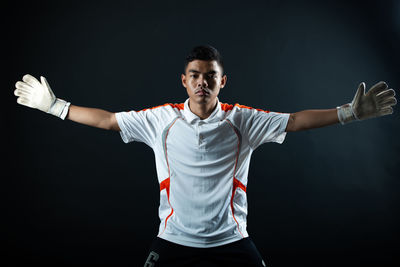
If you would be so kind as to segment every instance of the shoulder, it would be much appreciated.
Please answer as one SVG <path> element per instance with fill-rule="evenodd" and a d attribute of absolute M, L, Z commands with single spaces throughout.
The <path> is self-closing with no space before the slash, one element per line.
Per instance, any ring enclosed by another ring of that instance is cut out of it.
<path fill-rule="evenodd" d="M 257 113 L 258 112 L 270 113 L 270 111 L 269 110 L 259 109 L 261 108 L 256 108 L 244 105 L 243 105 L 236 103 L 235 106 L 236 108 L 244 111 L 245 112 Z"/>
<path fill-rule="evenodd" d="M 184 103 L 166 103 L 161 105 L 160 105 L 143 109 L 136 112 L 158 112 L 179 111 L 184 109 Z"/>
<path fill-rule="evenodd" d="M 237 103 L 233 104 L 221 103 L 221 109 L 226 112 L 228 112 L 233 115 L 246 114 L 250 115 L 251 114 L 255 114 L 260 112 L 265 113 L 270 113 L 270 111 L 268 110 L 261 109 L 248 106 Z"/>
<path fill-rule="evenodd" d="M 161 105 L 160 105 L 141 110 L 139 113 L 142 112 L 147 113 L 146 116 L 147 117 L 152 120 L 157 121 L 157 125 L 158 123 L 162 128 L 173 120 L 178 117 L 182 117 L 182 113 L 184 109 L 184 103 L 166 103 Z"/>
<path fill-rule="evenodd" d="M 139 110 L 131 110 L 124 112 L 120 112 L 119 116 L 123 116 L 127 119 L 150 121 L 161 123 L 165 121 L 168 121 L 180 115 L 184 107 L 183 103 L 176 104 L 178 103 L 171 104 L 173 103 L 166 103 L 161 105 L 150 107 Z"/>

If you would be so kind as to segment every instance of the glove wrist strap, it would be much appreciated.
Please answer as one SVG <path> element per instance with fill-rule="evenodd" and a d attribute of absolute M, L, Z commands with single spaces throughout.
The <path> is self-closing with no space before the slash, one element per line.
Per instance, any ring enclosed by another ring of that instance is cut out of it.
<path fill-rule="evenodd" d="M 63 121 L 68 113 L 69 107 L 71 103 L 61 99 L 57 98 L 51 106 L 47 113 L 51 114 L 60 118 L 61 118 Z"/>
<path fill-rule="evenodd" d="M 338 118 L 341 124 L 343 125 L 350 122 L 357 120 L 359 120 L 358 119 L 353 112 L 352 105 L 353 104 L 350 103 L 340 106 L 337 107 L 337 112 Z"/>

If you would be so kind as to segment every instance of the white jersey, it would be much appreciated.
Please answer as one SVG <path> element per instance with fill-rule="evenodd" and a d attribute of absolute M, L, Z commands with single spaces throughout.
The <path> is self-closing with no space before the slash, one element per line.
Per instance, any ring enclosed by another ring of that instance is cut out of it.
<path fill-rule="evenodd" d="M 246 190 L 250 158 L 253 151 L 260 145 L 267 142 L 283 143 L 286 135 L 285 131 L 290 114 L 266 111 L 237 104 L 233 105 L 218 102 L 216 108 L 208 118 L 202 120 L 189 110 L 188 99 L 182 104 L 167 104 L 139 111 L 122 112 L 116 113 L 116 119 L 121 130 L 120 134 L 125 143 L 135 141 L 144 142 L 154 150 L 158 180 L 160 187 L 160 201 L 159 212 L 160 222 L 158 237 L 182 245 L 193 247 L 213 247 L 233 242 L 249 236 L 246 230 L 247 203 Z"/>

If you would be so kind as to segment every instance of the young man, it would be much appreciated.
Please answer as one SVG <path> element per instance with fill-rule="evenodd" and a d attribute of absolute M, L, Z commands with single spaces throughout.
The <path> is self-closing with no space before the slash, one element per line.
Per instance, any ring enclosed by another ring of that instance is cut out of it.
<path fill-rule="evenodd" d="M 332 109 L 320 110 L 306 110 L 290 114 L 266 111 L 237 104 L 232 105 L 219 102 L 218 96 L 221 88 L 225 87 L 228 78 L 224 74 L 222 58 L 216 49 L 210 46 L 198 46 L 193 49 L 186 59 L 186 64 L 181 79 L 189 97 L 183 104 L 166 104 L 138 111 L 113 113 L 99 109 L 75 106 L 55 97 L 46 80 L 43 76 L 40 82 L 30 75 L 25 75 L 22 81 L 17 81 L 15 93 L 19 104 L 38 109 L 61 118 L 104 129 L 119 131 L 124 142 L 140 141 L 145 143 L 153 149 L 155 155 L 158 179 L 160 186 L 160 197 L 159 216 L 161 221 L 158 235 L 151 246 L 145 266 L 266 266 L 246 230 L 247 203 L 246 190 L 248 171 L 251 154 L 260 145 L 267 142 L 283 143 L 287 132 L 291 132 L 327 126 L 340 122 L 344 124 L 353 121 L 393 114 L 392 106 L 396 104 L 394 89 L 388 89 L 385 82 L 378 82 L 365 94 L 365 84 L 361 83 L 352 102 Z"/>

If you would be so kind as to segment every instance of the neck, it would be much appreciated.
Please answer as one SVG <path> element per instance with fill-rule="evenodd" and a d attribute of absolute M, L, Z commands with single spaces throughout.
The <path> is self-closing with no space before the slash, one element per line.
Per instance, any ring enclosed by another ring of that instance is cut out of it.
<path fill-rule="evenodd" d="M 217 99 L 216 99 L 213 101 L 202 103 L 196 103 L 195 101 L 191 101 L 189 98 L 189 107 L 192 113 L 193 113 L 198 116 L 201 120 L 208 118 L 211 114 L 215 108 L 217 103 Z"/>

